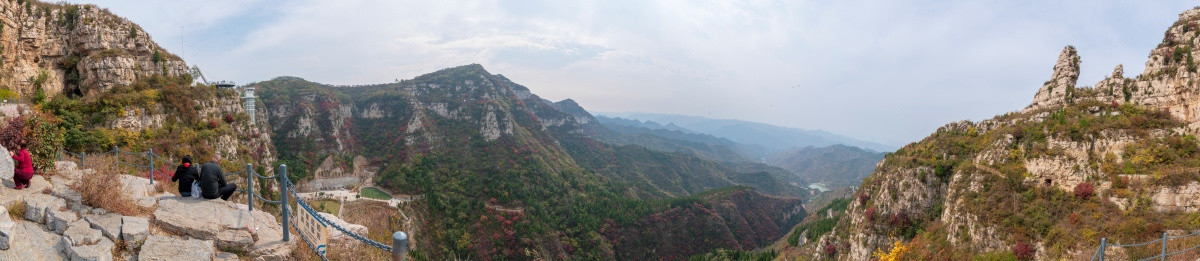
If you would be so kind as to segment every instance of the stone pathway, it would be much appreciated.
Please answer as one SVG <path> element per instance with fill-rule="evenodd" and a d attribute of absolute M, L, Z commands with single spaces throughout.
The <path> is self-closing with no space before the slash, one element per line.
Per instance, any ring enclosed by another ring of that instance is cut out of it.
<path fill-rule="evenodd" d="M 120 189 L 140 206 L 154 210 L 150 216 L 126 216 L 83 205 L 79 193 L 72 190 L 68 185 L 77 181 L 81 176 L 95 174 L 92 170 L 78 170 L 72 162 L 55 162 L 57 175 L 48 180 L 36 175 L 30 189 L 14 190 L 8 187 L 0 187 L 0 260 L 113 260 L 115 252 L 122 260 L 236 260 L 248 258 L 252 260 L 288 260 L 297 241 L 283 242 L 281 224 L 273 215 L 260 211 L 247 211 L 247 205 L 217 200 L 200 200 L 165 194 L 152 195 L 155 190 L 146 178 L 118 174 L 122 185 Z M 10 217 L 8 208 L 23 208 L 23 217 Z M 222 252 L 216 249 L 230 249 L 245 256 Z M 125 249 L 113 249 L 123 245 Z"/>

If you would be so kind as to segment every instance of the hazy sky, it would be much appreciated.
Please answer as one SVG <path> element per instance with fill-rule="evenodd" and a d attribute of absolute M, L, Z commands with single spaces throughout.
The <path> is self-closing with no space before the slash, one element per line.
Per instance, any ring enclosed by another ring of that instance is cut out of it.
<path fill-rule="evenodd" d="M 1149 50 L 1161 41 L 1164 30 L 1194 4 L 1182 1 L 832 1 L 475 1 L 185 1 L 93 1 L 141 25 L 160 45 L 202 69 L 209 78 L 248 83 L 288 75 L 331 84 L 371 84 L 407 79 L 444 68 L 478 62 L 494 74 L 502 74 L 549 100 L 572 98 L 592 112 L 656 112 L 739 119 L 807 129 L 821 129 L 866 140 L 898 145 L 918 140 L 946 123 L 963 119 L 980 120 L 1025 107 L 1043 81 L 1048 79 L 1057 55 L 1065 45 L 1076 45 L 1083 60 L 1080 85 L 1091 85 L 1111 73 L 1115 64 L 1124 64 L 1127 78 L 1141 73 Z"/>

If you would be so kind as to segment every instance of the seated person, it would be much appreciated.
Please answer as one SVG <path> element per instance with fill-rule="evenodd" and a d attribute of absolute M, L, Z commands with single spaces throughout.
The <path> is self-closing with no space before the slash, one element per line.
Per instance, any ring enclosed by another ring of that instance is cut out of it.
<path fill-rule="evenodd" d="M 223 172 L 218 163 L 221 159 L 219 153 L 214 156 L 213 160 L 201 166 L 199 181 L 200 179 L 201 196 L 206 199 L 215 199 L 219 197 L 224 200 L 228 200 L 237 188 L 236 184 L 230 184 L 226 182 Z"/>
<path fill-rule="evenodd" d="M 185 197 L 191 197 L 193 183 L 199 179 L 199 172 L 196 167 L 192 165 L 192 158 L 189 156 L 185 156 L 172 177 L 172 182 L 179 182 L 178 189 L 180 196 Z"/>

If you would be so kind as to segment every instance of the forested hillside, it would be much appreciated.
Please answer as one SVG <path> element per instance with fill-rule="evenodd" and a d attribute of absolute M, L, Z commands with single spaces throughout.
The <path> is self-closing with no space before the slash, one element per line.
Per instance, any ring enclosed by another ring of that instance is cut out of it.
<path fill-rule="evenodd" d="M 719 248 L 752 249 L 784 234 L 804 213 L 798 198 L 766 196 L 760 193 L 789 196 L 802 195 L 800 188 L 779 180 L 766 171 L 742 173 L 722 164 L 684 154 L 666 153 L 635 146 L 612 146 L 592 138 L 596 122 L 589 113 L 566 102 L 550 103 L 501 75 L 490 74 L 477 64 L 443 70 L 396 83 L 347 87 L 329 86 L 287 76 L 256 84 L 282 160 L 298 167 L 288 173 L 303 182 L 322 159 L 364 156 L 381 169 L 372 182 L 392 192 L 423 195 L 424 222 L 421 229 L 428 236 L 417 240 L 422 249 L 434 257 L 589 259 L 651 254 L 671 248 L 681 258 Z M 612 233 L 656 222 L 655 214 L 696 212 L 695 226 L 668 226 L 655 233 L 672 236 L 667 241 L 631 248 L 623 243 L 640 236 L 627 233 Z M 714 240 L 679 248 L 685 235 L 716 232 Z M 746 221 L 756 225 L 753 233 L 727 233 L 714 231 L 745 231 L 737 225 Z M 727 189 L 727 193 L 705 193 L 715 189 Z M 725 211 L 732 207 L 745 211 Z"/>

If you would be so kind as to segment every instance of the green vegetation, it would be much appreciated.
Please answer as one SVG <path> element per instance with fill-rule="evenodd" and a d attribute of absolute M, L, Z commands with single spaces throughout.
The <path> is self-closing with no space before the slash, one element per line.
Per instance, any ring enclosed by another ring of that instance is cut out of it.
<path fill-rule="evenodd" d="M 335 215 L 338 215 L 338 211 L 340 210 L 341 205 L 341 201 L 333 200 L 324 199 L 320 200 L 317 200 L 309 203 L 317 211 Z"/>
<path fill-rule="evenodd" d="M 955 173 L 969 174 L 983 187 L 976 189 L 961 187 L 950 188 L 964 193 L 966 211 L 978 217 L 981 222 L 1011 235 L 1012 250 L 1007 253 L 991 253 L 975 258 L 991 260 L 1030 256 L 1029 242 L 1042 242 L 1049 257 L 1062 257 L 1072 251 L 1096 244 L 1101 236 L 1121 242 L 1138 242 L 1152 240 L 1168 229 L 1190 230 L 1200 225 L 1200 213 L 1156 212 L 1149 203 L 1147 185 L 1174 186 L 1200 180 L 1194 166 L 1200 164 L 1200 149 L 1194 136 L 1160 131 L 1185 126 L 1166 112 L 1129 104 L 1117 105 L 1085 100 L 1065 107 L 1022 114 L 1010 114 L 997 117 L 996 122 L 1018 122 L 1014 124 L 1003 124 L 983 134 L 970 125 L 948 125 L 920 142 L 911 144 L 888 156 L 880 172 L 901 168 L 932 167 L 935 183 L 946 185 Z M 1111 135 L 1125 135 L 1136 141 L 1124 147 L 1123 164 L 1116 164 L 1115 155 L 1092 155 L 1087 165 L 1075 167 L 1100 170 L 1100 175 L 1091 177 L 1092 182 L 1113 181 L 1113 187 L 1107 194 L 1132 199 L 1124 211 L 1102 197 L 1093 197 L 1082 186 L 1078 194 L 1031 180 L 1023 162 L 1029 159 L 1062 156 L 1064 152 L 1049 145 L 1050 139 L 1084 142 Z M 870 227 L 879 233 L 894 235 L 909 241 L 907 245 L 913 255 L 933 253 L 956 253 L 964 256 L 968 251 L 945 244 L 946 232 L 939 219 L 942 205 L 927 206 L 923 213 L 874 213 L 874 207 L 859 208 L 873 218 Z M 1002 160 L 986 165 L 972 161 L 985 149 L 995 149 L 994 144 L 1010 144 Z M 874 176 L 865 180 L 862 192 L 879 191 L 882 177 Z M 1132 183 L 1118 174 L 1149 174 L 1151 178 Z M 1154 255 L 1149 250 L 1130 248 L 1130 258 L 1140 258 Z M 966 234 L 954 235 L 963 242 L 971 240 Z M 1040 113 L 1045 116 L 1041 121 L 1029 120 Z M 872 206 L 872 200 L 864 196 L 864 206 Z M 922 172 L 921 181 L 929 182 Z"/>
<path fill-rule="evenodd" d="M 375 187 L 363 187 L 360 192 L 361 196 L 374 199 L 384 200 L 388 200 L 392 199 L 392 196 Z"/>
<path fill-rule="evenodd" d="M 688 258 L 689 261 L 769 261 L 774 259 L 779 254 L 771 250 L 760 252 L 749 252 L 736 250 L 722 249 L 718 249 L 708 253 L 695 255 Z"/>
<path fill-rule="evenodd" d="M 788 244 L 794 246 L 798 246 L 800 234 L 805 234 L 806 242 L 813 242 L 821 236 L 833 230 L 843 215 L 847 207 L 852 199 L 836 199 L 828 205 L 817 211 L 811 213 L 813 216 L 795 228 L 788 238 Z M 834 216 L 830 218 L 825 216 L 830 211 L 834 212 Z"/>
<path fill-rule="evenodd" d="M 245 122 L 241 117 L 233 117 L 238 121 L 230 122 L 222 121 L 216 116 L 199 114 L 201 100 L 225 99 L 236 99 L 237 94 L 231 90 L 218 90 L 209 86 L 192 85 L 190 77 L 174 77 L 152 76 L 143 78 L 128 86 L 117 86 L 99 94 L 77 97 L 57 95 L 41 108 L 56 117 L 56 128 L 64 135 L 63 148 L 75 152 L 95 152 L 109 150 L 115 145 L 130 151 L 143 151 L 153 148 L 158 155 L 190 155 L 198 159 L 208 159 L 213 156 L 215 143 L 221 135 L 237 135 L 233 125 Z M 108 124 L 118 118 L 147 113 L 162 113 L 166 115 L 161 127 L 136 130 L 109 128 Z M 237 152 L 241 155 L 250 155 L 254 150 L 245 144 L 238 144 Z M 248 159 L 239 159 L 227 162 L 229 166 L 243 166 Z"/>
<path fill-rule="evenodd" d="M 562 112 L 536 110 L 544 104 L 529 104 L 512 96 L 496 95 L 490 85 L 524 90 L 501 76 L 487 74 L 478 64 L 449 69 L 397 83 L 346 88 L 318 84 L 289 76 L 254 84 L 266 108 L 290 108 L 285 113 L 272 115 L 273 129 L 296 130 L 304 121 L 316 131 L 299 135 L 272 135 L 281 160 L 289 164 L 289 175 L 295 180 L 305 179 L 325 158 L 341 159 L 353 153 L 374 155 L 383 165 L 375 178 L 377 186 L 386 190 L 425 196 L 414 206 L 427 215 L 420 228 L 431 246 L 425 250 L 431 259 L 467 258 L 526 259 L 545 257 L 552 259 L 634 259 L 650 252 L 648 248 L 623 251 L 639 240 L 660 240 L 651 233 L 617 233 L 643 225 L 665 223 L 664 215 L 693 215 L 701 227 L 687 227 L 666 231 L 695 242 L 670 253 L 681 258 L 711 250 L 718 245 L 716 237 L 733 226 L 709 220 L 718 201 L 730 205 L 752 205 L 757 202 L 727 200 L 763 200 L 746 196 L 751 189 L 729 181 L 734 179 L 767 188 L 771 177 L 767 172 L 732 173 L 721 164 L 673 154 L 649 152 L 637 147 L 613 148 L 556 126 L 544 127 L 539 117 L 570 117 Z M 501 128 L 512 130 L 490 141 L 480 132 L 480 121 L 490 115 L 503 116 Z M 739 232 L 733 237 L 748 243 L 775 240 L 781 231 Z M 351 106 L 356 110 L 375 110 L 383 111 L 384 117 L 347 118 L 338 112 Z M 444 105 L 451 116 L 414 106 Z M 618 168 L 628 168 L 621 179 L 600 172 Z M 756 219 L 779 216 L 774 213 L 736 214 Z M 597 154 L 587 154 L 593 144 L 606 150 Z M 783 223 L 795 224 L 793 220 L 771 220 L 768 224 Z M 661 189 L 643 182 L 673 186 Z M 369 197 L 369 188 L 364 188 L 360 195 Z M 712 237 L 696 237 L 684 235 L 717 235 Z M 336 139 L 346 146 L 337 148 Z M 464 82 L 476 82 L 469 88 Z"/>

